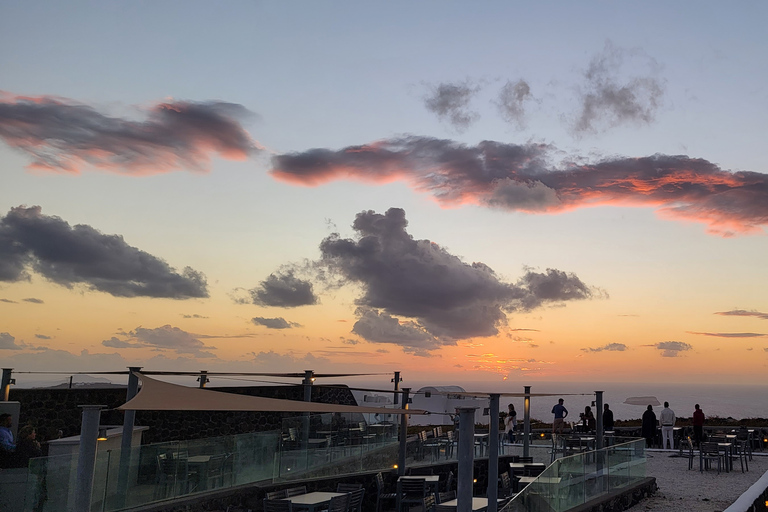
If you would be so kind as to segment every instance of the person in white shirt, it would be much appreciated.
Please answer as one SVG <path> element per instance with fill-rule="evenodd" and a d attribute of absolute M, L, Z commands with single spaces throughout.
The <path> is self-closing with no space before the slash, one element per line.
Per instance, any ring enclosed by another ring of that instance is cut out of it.
<path fill-rule="evenodd" d="M 664 407 L 660 414 L 660 418 L 662 437 L 662 449 L 666 449 L 667 445 L 667 439 L 669 442 L 669 448 L 674 449 L 673 429 L 676 419 L 675 414 L 669 407 L 669 403 L 664 401 Z"/>

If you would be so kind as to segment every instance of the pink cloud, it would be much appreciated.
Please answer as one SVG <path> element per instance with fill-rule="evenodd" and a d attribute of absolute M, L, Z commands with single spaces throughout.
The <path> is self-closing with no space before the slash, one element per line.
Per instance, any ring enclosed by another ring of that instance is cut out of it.
<path fill-rule="evenodd" d="M 142 110 L 145 119 L 139 121 L 109 116 L 90 106 L 55 96 L 28 97 L 1 93 L 0 98 L 0 138 L 9 146 L 25 153 L 32 159 L 29 168 L 44 171 L 78 173 L 88 168 L 133 175 L 149 175 L 185 169 L 201 172 L 209 171 L 211 156 L 216 155 L 227 160 L 243 160 L 262 149 L 241 125 L 240 120 L 251 115 L 243 106 L 224 102 L 197 102 L 175 101 L 158 103 Z"/>
<path fill-rule="evenodd" d="M 641 158 L 613 157 L 591 164 L 551 163 L 557 148 L 543 144 L 519 145 L 485 141 L 473 147 L 448 140 L 413 136 L 408 136 L 339 150 L 319 149 L 275 156 L 271 173 L 276 179 L 293 184 L 316 186 L 335 180 L 353 180 L 375 184 L 399 180 L 405 181 L 417 192 L 428 194 L 444 207 L 455 207 L 470 204 L 512 211 L 555 214 L 586 207 L 602 206 L 653 207 L 662 218 L 704 223 L 709 233 L 722 236 L 763 233 L 768 221 L 768 175 L 754 172 L 729 172 L 706 160 L 677 155 L 655 155 Z"/>

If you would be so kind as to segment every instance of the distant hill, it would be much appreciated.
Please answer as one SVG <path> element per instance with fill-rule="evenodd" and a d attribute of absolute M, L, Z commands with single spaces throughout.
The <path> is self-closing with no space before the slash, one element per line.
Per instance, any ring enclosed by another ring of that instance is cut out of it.
<path fill-rule="evenodd" d="M 87 375 L 72 375 L 72 387 L 80 389 L 85 388 L 97 389 L 106 388 L 125 388 L 126 384 L 116 384 L 106 378 Z M 69 377 L 62 379 L 60 375 L 47 380 L 40 379 L 31 381 L 17 377 L 17 387 L 30 389 L 41 388 L 47 388 L 58 389 L 70 387 L 70 381 Z"/>

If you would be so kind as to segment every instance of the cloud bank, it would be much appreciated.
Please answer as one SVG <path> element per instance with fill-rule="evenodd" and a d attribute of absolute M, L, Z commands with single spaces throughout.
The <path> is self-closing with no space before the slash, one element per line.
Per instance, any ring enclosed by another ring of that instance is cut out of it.
<path fill-rule="evenodd" d="M 0 350 L 20 350 L 27 347 L 22 343 L 17 343 L 14 336 L 7 332 L 0 332 Z"/>
<path fill-rule="evenodd" d="M 654 207 L 660 216 L 681 221 L 694 221 L 706 224 L 709 233 L 724 236 L 763 233 L 768 220 L 768 175 L 749 171 L 729 172 L 704 159 L 659 154 L 641 158 L 613 157 L 589 164 L 563 163 L 557 166 L 552 163 L 558 149 L 550 145 L 529 143 L 521 145 L 488 141 L 471 146 L 450 140 L 416 136 L 406 136 L 338 150 L 318 149 L 273 156 L 271 174 L 277 179 L 291 184 L 314 186 L 337 180 L 354 180 L 374 184 L 400 180 L 409 184 L 415 191 L 429 194 L 444 207 L 476 205 L 503 210 L 539 214 L 561 213 L 578 208 L 598 206 Z"/>
<path fill-rule="evenodd" d="M 150 348 L 163 351 L 169 351 L 184 355 L 190 355 L 203 358 L 215 357 L 212 353 L 203 349 L 216 348 L 214 347 L 206 347 L 204 343 L 199 340 L 197 336 L 170 325 L 165 325 L 157 328 L 147 328 L 139 327 L 127 333 L 121 333 L 107 340 L 102 341 L 102 345 L 111 348 Z"/>
<path fill-rule="evenodd" d="M 88 167 L 124 174 L 155 174 L 184 169 L 207 172 L 212 154 L 231 160 L 244 160 L 261 149 L 240 124 L 241 120 L 252 115 L 243 105 L 221 102 L 199 102 L 173 101 L 158 103 L 144 110 L 144 120 L 138 121 L 109 116 L 89 106 L 68 99 L 49 96 L 29 97 L 0 93 L 0 137 L 8 145 L 28 155 L 32 160 L 30 168 L 51 171 L 77 173 Z"/>
<path fill-rule="evenodd" d="M 58 284 L 70 288 L 78 284 L 119 297 L 158 297 L 180 299 L 208 297 L 206 277 L 187 266 L 180 274 L 163 260 L 129 245 L 118 235 L 106 235 L 87 225 L 77 225 L 73 227 L 59 217 L 43 215 L 39 206 L 28 207 L 20 206 L 11 209 L 5 217 L 0 217 L 0 281 L 13 282 L 29 279 L 29 270 L 33 271 Z M 28 302 L 38 302 L 37 298 Z"/>

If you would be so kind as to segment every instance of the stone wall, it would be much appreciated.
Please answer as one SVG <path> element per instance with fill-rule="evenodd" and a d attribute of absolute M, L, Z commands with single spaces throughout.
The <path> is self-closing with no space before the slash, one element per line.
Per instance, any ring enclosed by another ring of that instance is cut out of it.
<path fill-rule="evenodd" d="M 126 388 L 101 388 L 77 387 L 70 389 L 52 388 L 23 389 L 11 387 L 9 400 L 20 401 L 21 407 L 19 425 L 32 424 L 38 428 L 38 440 L 57 439 L 59 430 L 64 437 L 80 435 L 81 411 L 78 405 L 103 405 L 107 408 L 101 412 L 101 425 L 123 425 L 123 412 L 115 409 L 126 402 Z M 144 444 L 176 440 L 187 440 L 259 431 L 280 430 L 284 418 L 297 415 L 293 413 L 254 412 L 181 411 L 137 411 L 135 425 L 148 426 L 149 430 L 144 435 Z M 255 387 L 230 387 L 208 388 L 217 391 L 263 397 L 298 400 L 303 400 L 303 386 L 259 386 Z M 350 390 L 344 386 L 329 387 L 317 385 L 312 388 L 312 400 L 316 402 L 352 405 L 357 405 Z"/>

